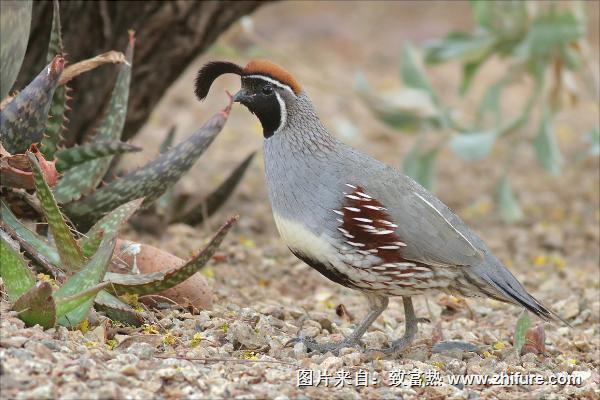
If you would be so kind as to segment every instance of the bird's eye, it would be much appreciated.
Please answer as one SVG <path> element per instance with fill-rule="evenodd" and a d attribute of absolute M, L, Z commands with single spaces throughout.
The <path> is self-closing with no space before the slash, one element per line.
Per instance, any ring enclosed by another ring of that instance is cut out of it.
<path fill-rule="evenodd" d="M 269 95 L 273 93 L 273 87 L 270 85 L 264 85 L 262 89 L 262 93 L 266 95 Z"/>

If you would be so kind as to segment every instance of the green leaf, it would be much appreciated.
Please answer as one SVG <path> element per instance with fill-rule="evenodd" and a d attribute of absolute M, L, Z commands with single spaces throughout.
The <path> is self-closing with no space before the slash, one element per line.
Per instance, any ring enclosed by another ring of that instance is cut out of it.
<path fill-rule="evenodd" d="M 103 312 L 112 320 L 121 322 L 133 326 L 141 326 L 144 321 L 143 316 L 130 306 L 111 294 L 105 291 L 100 291 L 96 297 L 95 302 L 95 308 Z"/>
<path fill-rule="evenodd" d="M 89 309 L 89 305 L 91 305 L 99 292 L 109 285 L 106 281 L 87 289 L 79 292 L 71 296 L 68 296 L 55 299 L 56 307 L 56 315 L 59 320 L 67 314 L 71 317 L 71 313 L 81 307 L 81 308 Z"/>
<path fill-rule="evenodd" d="M 462 158 L 469 161 L 480 160 L 486 157 L 489 153 L 498 136 L 496 130 L 491 130 L 490 131 L 463 133 L 454 135 L 450 141 L 450 148 L 458 155 Z"/>
<path fill-rule="evenodd" d="M 60 258 L 55 248 L 49 245 L 47 241 L 44 238 L 28 228 L 14 216 L 9 207 L 2 200 L 0 207 L 3 227 L 7 227 L 18 236 L 18 241 L 28 243 L 35 251 L 43 256 L 45 260 L 56 266 L 60 265 Z M 25 248 L 26 251 L 33 256 L 29 249 Z"/>
<path fill-rule="evenodd" d="M 188 210 L 175 217 L 171 222 L 182 222 L 191 225 L 201 224 L 205 217 L 209 217 L 215 213 L 227 200 L 238 184 L 244 175 L 248 167 L 257 153 L 253 152 L 239 165 L 235 169 L 224 182 L 202 202 L 193 206 Z"/>
<path fill-rule="evenodd" d="M 543 112 L 539 131 L 534 140 L 534 144 L 538 161 L 541 166 L 553 175 L 560 175 L 562 167 L 563 159 L 556 141 L 554 127 L 551 114 L 546 106 Z"/>
<path fill-rule="evenodd" d="M 527 311 L 524 310 L 518 320 L 515 329 L 513 342 L 513 346 L 515 350 L 517 355 L 520 355 L 522 347 L 523 347 L 526 341 L 526 335 L 527 331 L 531 325 L 531 322 Z"/>
<path fill-rule="evenodd" d="M 436 157 L 439 151 L 437 147 L 428 151 L 423 151 L 422 146 L 422 141 L 420 138 L 407 154 L 404 159 L 403 164 L 403 172 L 408 176 L 415 180 L 427 189 L 432 190 L 434 185 L 435 165 Z"/>
<path fill-rule="evenodd" d="M 114 237 L 106 236 L 96 253 L 83 268 L 65 282 L 55 294 L 56 301 L 74 296 L 100 283 L 106 272 L 113 253 L 116 241 Z M 76 308 L 59 318 L 58 323 L 64 326 L 75 326 L 84 320 L 93 302 L 94 295 Z"/>
<path fill-rule="evenodd" d="M 462 61 L 463 63 L 482 62 L 492 51 L 496 43 L 495 37 L 487 33 L 483 32 L 477 34 L 473 34 L 461 32 L 452 32 L 444 39 L 428 43 L 424 45 L 425 55 L 425 62 L 429 64 L 439 63 L 453 60 Z"/>
<path fill-rule="evenodd" d="M 488 0 L 471 0 L 471 5 L 473 12 L 474 18 L 478 25 L 483 28 L 490 29 L 492 25 L 493 13 L 493 3 Z"/>
<path fill-rule="evenodd" d="M 501 215 L 505 221 L 510 223 L 518 221 L 523 217 L 523 213 L 519 205 L 512 192 L 507 175 L 503 175 L 500 179 L 497 186 L 496 193 L 497 201 L 499 205 Z"/>
<path fill-rule="evenodd" d="M 570 10 L 562 10 L 559 12 L 555 10 L 543 15 L 538 16 L 531 22 L 529 30 L 525 39 L 515 50 L 515 55 L 538 62 L 547 60 L 562 49 L 584 37 L 586 30 L 585 23 L 577 18 Z"/>
<path fill-rule="evenodd" d="M 28 0 L 22 1 L 0 1 L 0 35 L 2 42 L 0 49 L 0 100 L 3 100 L 9 93 L 16 79 L 26 52 L 29 37 L 32 11 L 32 1 Z"/>
<path fill-rule="evenodd" d="M 177 182 L 180 177 L 192 166 L 208 147 L 221 130 L 228 118 L 230 105 L 226 110 L 215 115 L 202 127 L 187 139 L 139 169 L 100 188 L 85 198 L 66 206 L 67 214 L 82 227 L 88 226 L 105 213 L 119 206 L 124 203 L 144 196 L 146 205 L 150 204 Z"/>
<path fill-rule="evenodd" d="M 485 113 L 490 112 L 494 113 L 495 119 L 494 124 L 499 125 L 502 120 L 500 105 L 500 97 L 501 93 L 507 83 L 503 78 L 496 83 L 492 85 L 487 89 L 481 102 L 478 108 L 476 118 L 476 125 L 481 126 Z"/>
<path fill-rule="evenodd" d="M 19 318 L 24 321 L 27 326 L 39 325 L 46 329 L 54 327 L 56 320 L 56 313 L 55 302 L 52 293 L 52 288 L 49 282 L 41 281 L 31 288 L 17 300 L 13 306 L 13 310 L 19 311 Z"/>
<path fill-rule="evenodd" d="M 417 60 L 417 57 L 413 48 L 410 43 L 406 43 L 403 47 L 400 66 L 400 72 L 402 80 L 406 86 L 417 89 L 426 90 L 434 101 L 436 100 L 436 95 L 428 80 L 426 75 Z"/>
<path fill-rule="evenodd" d="M 126 59 L 128 63 L 119 64 L 119 71 L 107 110 L 92 140 L 94 143 L 120 140 L 127 112 L 133 55 L 134 41 L 133 34 L 131 34 L 126 53 Z M 102 180 L 108 170 L 113 157 L 108 156 L 99 159 L 86 162 L 73 169 L 67 171 L 55 187 L 55 193 L 57 201 L 62 204 L 70 202 L 95 189 Z"/>
<path fill-rule="evenodd" d="M 81 247 L 92 250 L 94 246 L 93 241 L 101 231 L 105 237 L 117 236 L 119 230 L 124 223 L 133 215 L 143 202 L 143 198 L 139 198 L 124 204 L 115 209 L 106 215 L 95 224 L 84 236 L 81 240 Z"/>
<path fill-rule="evenodd" d="M 31 270 L 28 268 L 27 263 L 19 251 L 14 249 L 8 241 L 4 232 L 0 231 L 0 275 L 2 278 L 4 286 L 10 300 L 13 302 L 35 285 L 35 278 Z"/>
<path fill-rule="evenodd" d="M 66 106 L 67 100 L 67 87 L 63 85 L 56 88 L 54 94 L 50 108 L 48 121 L 46 125 L 45 133 L 41 144 L 40 149 L 45 158 L 52 160 L 55 152 L 61 139 L 61 133 L 64 128 L 63 124 L 66 122 L 65 112 L 67 108 Z M 53 18 L 49 45 L 46 59 L 48 64 L 56 55 L 64 56 L 64 50 L 62 41 L 59 5 L 58 0 L 53 0 Z"/>
<path fill-rule="evenodd" d="M 53 94 L 64 67 L 64 58 L 57 56 L 49 65 L 45 67 L 35 79 L 23 90 L 14 97 L 0 112 L 0 140 L 7 151 L 13 154 L 24 153 L 31 144 L 40 142 L 44 132 Z"/>
<path fill-rule="evenodd" d="M 362 74 L 357 74 L 355 84 L 355 88 L 360 98 L 375 117 L 394 129 L 404 132 L 412 132 L 419 129 L 425 124 L 430 124 L 436 127 L 440 125 L 440 114 L 429 92 L 423 89 L 405 88 L 398 90 L 389 91 L 379 94 L 373 92 L 368 83 Z"/>
<path fill-rule="evenodd" d="M 86 162 L 104 157 L 131 152 L 136 152 L 141 150 L 141 148 L 125 142 L 113 141 L 115 142 L 93 142 L 65 149 L 56 153 L 57 162 L 56 163 L 56 169 L 60 172 L 67 170 Z"/>
<path fill-rule="evenodd" d="M 27 151 L 27 155 L 31 166 L 36 190 L 36 194 L 41 204 L 43 212 L 55 241 L 58 252 L 62 263 L 66 270 L 71 271 L 76 271 L 84 264 L 85 259 L 59 208 L 49 187 L 45 180 L 36 157 L 31 152 Z"/>
<path fill-rule="evenodd" d="M 168 289 L 184 281 L 202 268 L 211 258 L 232 226 L 237 221 L 238 217 L 233 217 L 220 227 L 209 243 L 203 250 L 182 266 L 170 268 L 165 270 L 153 273 L 135 275 L 111 273 L 106 274 L 105 281 L 111 282 L 111 287 L 117 295 L 128 293 L 142 295 L 157 293 Z"/>

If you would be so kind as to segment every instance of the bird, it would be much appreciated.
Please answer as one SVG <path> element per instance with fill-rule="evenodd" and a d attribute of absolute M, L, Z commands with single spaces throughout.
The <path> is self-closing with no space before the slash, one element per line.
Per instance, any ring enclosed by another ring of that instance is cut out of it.
<path fill-rule="evenodd" d="M 289 71 L 268 60 L 256 59 L 243 66 L 227 61 L 210 61 L 198 70 L 195 82 L 195 93 L 200 101 L 206 99 L 213 81 L 223 74 L 235 74 L 241 77 L 241 88 L 233 97 L 233 101 L 241 104 L 257 117 L 262 126 L 266 184 L 275 223 L 282 239 L 294 255 L 332 281 L 366 295 L 369 308 L 367 314 L 350 335 L 339 341 L 318 342 L 310 338 L 299 337 L 290 342 L 304 342 L 308 351 L 335 352 L 344 347 L 360 346 L 362 336 L 387 307 L 390 297 L 401 297 L 405 314 L 405 333 L 383 349 L 368 349 L 386 354 L 398 354 L 412 343 L 418 331 L 418 324 L 428 320 L 416 316 L 411 297 L 442 292 L 465 297 L 486 297 L 523 307 L 545 321 L 559 320 L 567 323 L 557 314 L 532 296 L 474 232 L 451 210 L 429 191 L 399 170 L 383 163 L 357 150 L 335 138 L 322 123 L 309 96 Z"/>

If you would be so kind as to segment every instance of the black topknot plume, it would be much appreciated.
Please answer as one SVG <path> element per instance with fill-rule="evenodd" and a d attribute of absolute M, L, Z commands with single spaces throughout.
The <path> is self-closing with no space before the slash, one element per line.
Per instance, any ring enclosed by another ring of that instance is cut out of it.
<path fill-rule="evenodd" d="M 223 74 L 232 73 L 242 76 L 244 73 L 243 68 L 236 64 L 230 62 L 216 61 L 214 62 L 210 62 L 204 65 L 198 72 L 195 82 L 195 93 L 199 100 L 203 100 L 206 97 L 213 82 L 216 78 Z"/>

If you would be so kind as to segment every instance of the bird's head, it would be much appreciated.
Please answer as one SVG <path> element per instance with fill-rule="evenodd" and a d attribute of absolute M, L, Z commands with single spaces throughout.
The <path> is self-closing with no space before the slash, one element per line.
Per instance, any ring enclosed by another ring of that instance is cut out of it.
<path fill-rule="evenodd" d="M 201 68 L 197 75 L 195 83 L 195 94 L 201 101 L 206 97 L 213 81 L 222 74 L 233 73 L 241 76 L 241 89 L 234 95 L 234 101 L 242 104 L 258 117 L 262 125 L 265 138 L 270 137 L 284 128 L 288 120 L 288 111 L 293 108 L 301 93 L 301 88 L 292 75 L 281 67 L 267 60 L 252 60 L 244 68 L 234 63 L 220 61 L 208 63 Z"/>

